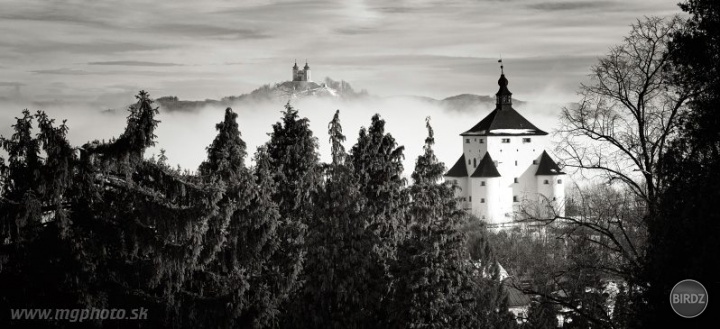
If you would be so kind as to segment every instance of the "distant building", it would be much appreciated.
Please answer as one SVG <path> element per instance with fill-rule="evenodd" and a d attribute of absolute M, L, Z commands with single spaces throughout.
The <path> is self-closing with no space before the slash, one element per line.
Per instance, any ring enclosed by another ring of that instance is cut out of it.
<path fill-rule="evenodd" d="M 500 88 L 496 95 L 496 108 L 476 125 L 461 134 L 463 146 L 463 153 L 454 165 L 445 175 L 445 179 L 455 182 L 460 188 L 457 195 L 461 200 L 461 206 L 488 224 L 490 228 L 514 227 L 517 219 L 524 219 L 518 210 L 540 209 L 539 213 L 548 214 L 549 209 L 563 216 L 565 195 L 563 179 L 565 175 L 545 150 L 548 134 L 532 124 L 512 107 L 512 93 L 507 89 L 508 81 L 503 72 L 498 82 Z"/>
<path fill-rule="evenodd" d="M 303 82 L 310 82 L 312 81 L 311 76 L 311 70 L 306 60 L 306 62 L 304 67 L 301 71 L 298 67 L 298 66 L 296 61 L 292 69 L 293 73 L 292 77 L 292 81 Z"/>

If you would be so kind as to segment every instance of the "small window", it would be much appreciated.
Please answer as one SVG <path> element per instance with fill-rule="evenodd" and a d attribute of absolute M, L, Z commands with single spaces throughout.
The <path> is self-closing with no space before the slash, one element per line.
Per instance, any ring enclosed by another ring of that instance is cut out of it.
<path fill-rule="evenodd" d="M 557 182 L 558 184 L 562 184 L 562 179 L 558 179 Z"/>
<path fill-rule="evenodd" d="M 523 138 L 523 143 L 529 143 L 531 142 L 531 138 Z"/>
<path fill-rule="evenodd" d="M 494 161 L 494 165 L 497 167 L 499 163 L 497 162 L 499 161 Z"/>
<path fill-rule="evenodd" d="M 483 203 L 485 203 L 485 199 L 483 198 L 481 198 L 480 202 Z"/>
<path fill-rule="evenodd" d="M 481 186 L 485 186 L 485 181 L 481 181 Z"/>
<path fill-rule="evenodd" d="M 466 143 L 470 143 L 470 139 L 468 137 L 466 140 Z"/>
<path fill-rule="evenodd" d="M 472 201 L 472 197 L 470 195 L 469 199 L 470 203 Z"/>
<path fill-rule="evenodd" d="M 553 197 L 552 201 L 556 201 L 556 197 Z"/>
<path fill-rule="evenodd" d="M 533 160 L 532 164 L 535 165 L 539 164 L 538 163 L 538 161 L 537 160 Z"/>
<path fill-rule="evenodd" d="M 471 163 L 471 161 L 469 158 L 468 160 L 468 165 L 472 164 Z"/>
<path fill-rule="evenodd" d="M 484 140 L 482 137 L 479 141 L 480 144 L 484 144 Z"/>
<path fill-rule="evenodd" d="M 544 184 L 549 184 L 549 180 L 544 180 Z"/>
<path fill-rule="evenodd" d="M 517 196 L 513 196 L 513 202 L 518 202 L 518 197 Z"/>
<path fill-rule="evenodd" d="M 510 138 L 502 138 L 501 142 L 504 143 L 510 143 Z"/>
<path fill-rule="evenodd" d="M 516 176 L 514 179 L 514 183 L 518 183 L 518 179 Z"/>
<path fill-rule="evenodd" d="M 518 165 L 518 161 L 516 159 L 515 164 L 516 167 Z"/>
<path fill-rule="evenodd" d="M 473 166 L 476 167 L 477 167 L 477 165 L 476 158 L 473 158 Z"/>

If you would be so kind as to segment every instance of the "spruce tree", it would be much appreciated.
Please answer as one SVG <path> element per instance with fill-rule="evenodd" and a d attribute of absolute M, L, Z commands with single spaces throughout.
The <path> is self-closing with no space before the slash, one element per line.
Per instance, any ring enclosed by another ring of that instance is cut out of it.
<path fill-rule="evenodd" d="M 391 134 L 385 132 L 385 122 L 377 114 L 372 117 L 370 128 L 361 128 L 357 142 L 352 148 L 350 158 L 354 172 L 359 181 L 361 194 L 368 202 L 364 208 L 364 234 L 358 246 L 366 257 L 363 268 L 358 270 L 359 280 L 365 280 L 367 288 L 359 298 L 362 310 L 370 314 L 366 321 L 366 327 L 387 325 L 388 317 L 388 306 L 393 279 L 389 268 L 397 256 L 397 245 L 404 238 L 406 222 L 405 217 L 408 200 L 402 164 L 404 147 L 398 146 Z"/>
<path fill-rule="evenodd" d="M 258 168 L 263 170 L 262 175 L 270 175 L 275 185 L 271 198 L 278 206 L 279 216 L 277 231 L 282 240 L 281 253 L 274 257 L 278 270 L 288 276 L 285 281 L 297 279 L 302 269 L 302 261 L 306 253 L 306 232 L 308 227 L 314 227 L 317 221 L 312 211 L 316 205 L 317 192 L 322 180 L 319 160 L 317 139 L 309 127 L 309 119 L 299 117 L 298 111 L 287 102 L 280 122 L 273 125 L 269 140 L 260 156 L 262 161 L 267 162 L 261 168 L 259 163 Z M 293 326 L 298 312 L 291 311 L 295 306 L 290 303 L 283 305 L 284 315 L 282 322 L 284 326 Z M 290 300 L 296 300 L 299 285 L 287 285 L 293 289 L 286 291 L 293 296 Z"/>
<path fill-rule="evenodd" d="M 523 327 L 523 329 L 552 329 L 557 328 L 557 321 L 555 305 L 545 299 L 540 299 L 540 301 L 532 302 L 529 308 L 528 313 L 527 321 Z"/>
<path fill-rule="evenodd" d="M 472 267 L 465 243 L 465 236 L 460 228 L 463 213 L 458 210 L 452 187 L 447 183 L 441 182 L 445 169 L 443 163 L 438 161 L 433 151 L 434 135 L 428 118 L 427 122 L 428 136 L 425 141 L 424 154 L 418 157 L 412 177 L 414 184 L 409 188 L 412 201 L 408 214 L 408 236 L 399 246 L 397 260 L 394 267 L 395 289 L 391 318 L 391 327 L 467 328 L 476 327 L 473 311 L 475 305 L 474 294 L 475 286 L 472 279 Z"/>
<path fill-rule="evenodd" d="M 294 312 L 298 313 L 297 327 L 336 328 L 352 328 L 360 326 L 371 315 L 360 302 L 366 292 L 366 269 L 369 258 L 363 247 L 365 235 L 363 212 L 365 202 L 360 190 L 359 182 L 347 157 L 343 144 L 345 140 L 337 111 L 329 125 L 332 162 L 324 166 L 324 183 L 319 190 L 316 208 L 314 212 L 316 219 L 313 226 L 308 227 L 307 242 L 307 259 L 304 266 L 302 298 L 297 299 L 297 304 Z"/>

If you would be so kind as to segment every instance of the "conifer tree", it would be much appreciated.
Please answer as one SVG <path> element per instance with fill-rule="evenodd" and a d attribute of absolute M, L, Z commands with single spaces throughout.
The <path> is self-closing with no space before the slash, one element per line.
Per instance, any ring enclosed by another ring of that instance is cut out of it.
<path fill-rule="evenodd" d="M 325 183 L 319 189 L 314 225 L 308 228 L 307 243 L 307 260 L 304 266 L 304 285 L 302 295 L 295 310 L 300 318 L 296 324 L 300 327 L 335 328 L 349 328 L 358 327 L 370 315 L 359 301 L 365 293 L 366 284 L 364 271 L 367 267 L 368 256 L 361 247 L 364 242 L 364 224 L 363 211 L 365 203 L 360 191 L 359 183 L 350 163 L 346 161 L 347 155 L 342 144 L 345 140 L 337 111 L 329 125 L 332 162 L 324 166 Z"/>
<path fill-rule="evenodd" d="M 359 246 L 368 258 L 363 269 L 359 269 L 360 280 L 365 280 L 367 286 L 364 294 L 360 296 L 361 309 L 369 313 L 366 326 L 384 326 L 388 321 L 388 307 L 392 278 L 390 267 L 397 254 L 397 245 L 405 236 L 405 215 L 408 202 L 407 192 L 405 186 L 406 181 L 402 176 L 403 146 L 398 147 L 391 134 L 385 132 L 385 122 L 377 114 L 372 117 L 370 128 L 361 128 L 357 142 L 352 148 L 350 158 L 354 172 L 359 181 L 361 194 L 367 202 L 364 208 L 364 235 Z"/>
<path fill-rule="evenodd" d="M 275 257 L 280 270 L 287 275 L 287 280 L 296 280 L 302 268 L 302 264 L 306 251 L 306 228 L 316 226 L 316 220 L 313 215 L 318 187 L 322 182 L 319 160 L 317 139 L 309 128 L 309 119 L 300 117 L 297 110 L 287 102 L 281 121 L 273 125 L 273 130 L 261 156 L 262 161 L 266 161 L 262 175 L 270 175 L 274 182 L 275 188 L 272 194 L 272 200 L 277 203 L 280 217 L 278 221 L 278 233 L 282 240 L 282 253 Z M 284 307 L 285 312 L 283 322 L 285 326 L 291 326 L 295 315 L 290 309 L 294 306 L 287 303 Z M 292 285 L 287 285 L 293 288 L 288 294 L 294 294 L 300 286 Z"/>
<path fill-rule="evenodd" d="M 541 298 L 541 300 L 536 302 L 532 302 L 529 308 L 527 321 L 523 327 L 523 329 L 552 329 L 557 328 L 557 319 L 554 304 Z"/>
<path fill-rule="evenodd" d="M 410 194 L 412 201 L 408 214 L 408 236 L 399 246 L 397 261 L 394 266 L 395 290 L 391 319 L 391 327 L 464 328 L 475 327 L 474 317 L 471 312 L 475 305 L 474 296 L 475 288 L 472 278 L 472 266 L 465 244 L 465 236 L 460 229 L 462 213 L 457 207 L 453 189 L 448 183 L 441 182 L 445 169 L 443 163 L 438 161 L 432 148 L 434 141 L 434 133 L 427 118 L 428 136 L 425 141 L 424 154 L 418 157 L 412 176 L 414 183 L 410 188 Z"/>

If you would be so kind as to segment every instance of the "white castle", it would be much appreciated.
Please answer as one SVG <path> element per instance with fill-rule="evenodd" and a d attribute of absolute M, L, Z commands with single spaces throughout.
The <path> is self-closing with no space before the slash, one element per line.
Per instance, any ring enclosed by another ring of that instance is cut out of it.
<path fill-rule="evenodd" d="M 500 88 L 496 95 L 496 108 L 476 125 L 461 134 L 463 146 L 463 154 L 454 165 L 445 175 L 445 179 L 456 183 L 460 188 L 456 193 L 460 198 L 462 207 L 495 228 L 514 226 L 517 220 L 526 218 L 521 214 L 530 209 L 540 209 L 539 214 L 547 215 L 550 207 L 559 215 L 564 215 L 564 204 L 565 194 L 563 180 L 564 174 L 544 149 L 548 141 L 547 133 L 539 129 L 512 108 L 512 93 L 507 89 L 508 81 L 503 71 L 498 82 Z"/>

